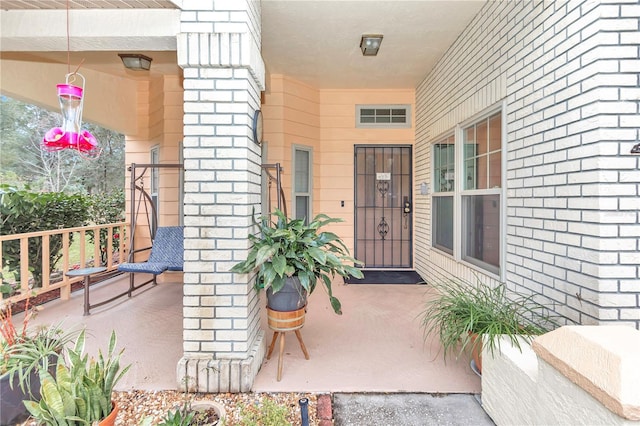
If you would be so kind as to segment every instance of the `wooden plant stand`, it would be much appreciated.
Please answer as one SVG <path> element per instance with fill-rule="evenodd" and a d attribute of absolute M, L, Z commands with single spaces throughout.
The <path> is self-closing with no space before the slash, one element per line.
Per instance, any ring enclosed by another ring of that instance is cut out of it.
<path fill-rule="evenodd" d="M 285 332 L 294 330 L 306 360 L 310 359 L 309 355 L 303 341 L 300 330 L 304 325 L 306 306 L 298 310 L 284 312 L 271 310 L 267 306 L 268 320 L 268 325 L 274 332 L 267 354 L 267 359 L 270 359 L 278 337 L 280 337 L 277 377 L 277 381 L 280 381 L 282 376 L 283 357 L 285 342 Z"/>

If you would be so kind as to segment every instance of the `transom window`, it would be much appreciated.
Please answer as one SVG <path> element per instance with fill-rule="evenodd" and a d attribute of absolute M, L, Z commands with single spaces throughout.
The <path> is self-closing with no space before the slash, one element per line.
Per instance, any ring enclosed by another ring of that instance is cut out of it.
<path fill-rule="evenodd" d="M 502 181 L 502 155 L 503 146 L 502 123 L 502 111 L 488 115 L 460 129 L 454 134 L 444 137 L 432 145 L 433 192 L 432 199 L 432 243 L 433 247 L 498 275 L 501 267 L 501 229 L 503 196 Z M 456 216 L 460 218 L 458 224 L 455 220 Z"/>
<path fill-rule="evenodd" d="M 402 128 L 411 127 L 411 112 L 410 105 L 356 105 L 356 127 L 365 128 Z"/>

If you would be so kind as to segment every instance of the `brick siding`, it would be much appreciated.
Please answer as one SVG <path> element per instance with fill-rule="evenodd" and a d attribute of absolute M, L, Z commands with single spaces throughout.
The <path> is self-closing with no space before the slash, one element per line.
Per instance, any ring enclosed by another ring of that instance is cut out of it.
<path fill-rule="evenodd" d="M 614 321 L 640 327 L 640 309 L 638 197 L 640 177 L 637 158 L 627 153 L 638 140 L 639 90 L 640 6 L 635 1 L 488 2 L 417 90 L 416 182 L 430 182 L 431 144 L 438 136 L 453 130 L 457 124 L 506 100 L 507 162 L 506 268 L 500 279 L 518 291 L 541 294 L 544 302 L 572 321 L 586 325 Z M 464 276 L 470 268 L 431 248 L 430 196 L 416 195 L 416 261 L 418 270 L 427 271 L 430 263 L 451 267 Z"/>

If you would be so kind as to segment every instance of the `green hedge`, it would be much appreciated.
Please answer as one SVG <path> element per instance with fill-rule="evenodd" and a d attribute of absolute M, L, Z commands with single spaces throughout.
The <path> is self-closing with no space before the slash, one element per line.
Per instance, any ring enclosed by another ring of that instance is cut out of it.
<path fill-rule="evenodd" d="M 57 192 L 43 193 L 32 192 L 27 189 L 21 190 L 5 185 L 0 185 L 0 235 L 8 235 L 49 230 L 85 226 L 89 218 L 89 202 L 87 197 L 78 194 L 72 195 Z M 42 287 L 42 237 L 29 238 L 28 250 L 29 254 L 29 269 L 33 275 L 34 287 Z M 20 261 L 20 241 L 11 241 L 2 243 L 2 267 L 7 269 L 11 272 L 18 272 L 17 277 L 19 277 Z M 62 235 L 51 235 L 50 240 L 49 255 L 50 273 L 62 256 Z"/>

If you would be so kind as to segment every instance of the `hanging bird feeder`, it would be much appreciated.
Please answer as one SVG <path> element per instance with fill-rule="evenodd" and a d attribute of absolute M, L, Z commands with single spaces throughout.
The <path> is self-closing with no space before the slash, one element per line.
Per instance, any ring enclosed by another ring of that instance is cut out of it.
<path fill-rule="evenodd" d="M 49 130 L 45 135 L 42 144 L 44 150 L 49 151 L 57 151 L 65 149 L 73 149 L 78 151 L 82 155 L 89 158 L 97 158 L 100 154 L 100 148 L 97 140 L 90 132 L 81 129 L 82 123 L 83 99 L 85 78 L 80 74 L 76 72 L 67 74 L 65 80 L 65 84 L 58 84 L 57 89 L 58 97 L 63 119 L 63 123 L 61 127 L 56 127 Z M 76 78 L 81 79 L 81 86 L 70 84 L 75 82 Z"/>

